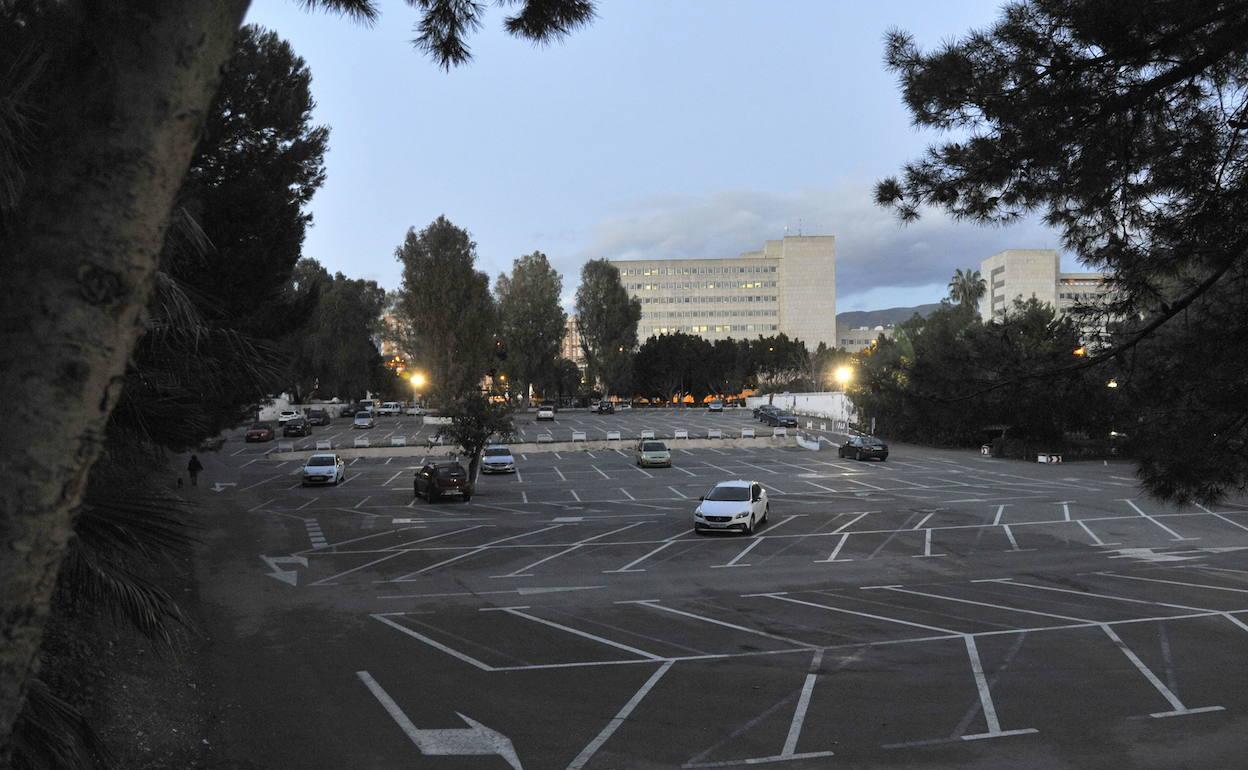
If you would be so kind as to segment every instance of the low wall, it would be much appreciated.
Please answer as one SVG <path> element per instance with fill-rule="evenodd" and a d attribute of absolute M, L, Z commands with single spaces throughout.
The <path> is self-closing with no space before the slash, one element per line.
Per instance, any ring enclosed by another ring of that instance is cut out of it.
<path fill-rule="evenodd" d="M 335 447 L 333 451 L 345 458 L 366 457 L 437 457 L 460 455 L 459 446 L 448 446 L 411 445 L 407 446 Z M 596 451 L 608 451 L 614 449 L 630 452 L 634 449 L 636 440 L 595 440 L 571 442 L 534 442 L 518 443 L 507 445 L 513 454 L 532 454 L 558 452 Z M 775 437 L 667 440 L 668 447 L 674 449 L 784 447 L 797 445 L 796 435 Z M 300 450 L 289 452 L 272 451 L 267 454 L 269 459 L 284 461 L 305 459 L 321 450 Z"/>
<path fill-rule="evenodd" d="M 769 403 L 797 414 L 841 422 L 856 422 L 856 412 L 848 396 L 842 392 L 818 392 L 814 393 L 786 393 L 747 397 L 746 406 L 751 409 Z"/>

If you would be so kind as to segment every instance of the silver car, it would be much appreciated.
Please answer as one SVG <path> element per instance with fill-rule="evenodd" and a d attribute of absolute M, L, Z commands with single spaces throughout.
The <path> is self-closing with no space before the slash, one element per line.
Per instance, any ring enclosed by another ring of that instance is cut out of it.
<path fill-rule="evenodd" d="M 329 484 L 336 485 L 345 480 L 345 461 L 335 453 L 319 453 L 311 456 L 303 467 L 301 479 L 303 486 Z"/>
<path fill-rule="evenodd" d="M 662 441 L 647 439 L 639 442 L 636 448 L 636 464 L 640 467 L 671 467 L 671 452 Z"/>
<path fill-rule="evenodd" d="M 352 425 L 353 429 L 371 429 L 375 427 L 375 419 L 371 411 L 356 412 Z"/>
<path fill-rule="evenodd" d="M 491 445 L 484 449 L 481 467 L 482 473 L 516 473 L 515 459 L 507 445 Z"/>

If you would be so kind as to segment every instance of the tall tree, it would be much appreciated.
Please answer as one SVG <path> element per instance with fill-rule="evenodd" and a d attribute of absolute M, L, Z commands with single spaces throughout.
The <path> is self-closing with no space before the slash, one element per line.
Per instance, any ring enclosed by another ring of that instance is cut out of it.
<path fill-rule="evenodd" d="M 476 247 L 468 232 L 441 216 L 420 232 L 409 229 L 404 242 L 396 251 L 396 257 L 403 265 L 402 294 L 398 309 L 404 323 L 417 330 L 414 353 L 417 363 L 428 370 L 430 387 L 435 403 L 449 405 L 467 393 L 477 389 L 490 364 L 494 351 L 497 311 L 489 289 L 489 277 L 475 269 Z"/>
<path fill-rule="evenodd" d="M 197 0 L 123 0 L 103 4 L 29 0 L 0 3 L 0 133 L 0 323 L 0 396 L 14 407 L 0 426 L 0 445 L 24 447 L 22 452 L 0 461 L 0 551 L 23 556 L 0 560 L 0 756 L 0 766 L 8 761 L 11 727 L 21 707 L 42 634 L 52 590 L 90 468 L 101 452 L 105 424 L 120 395 L 122 375 L 141 331 L 140 315 L 150 299 L 167 223 L 215 89 L 249 3 L 245 0 L 204 3 Z M 480 26 L 481 4 L 416 1 L 422 18 L 416 42 L 446 68 L 469 60 L 465 35 Z M 504 22 L 509 34 L 540 42 L 556 39 L 593 18 L 590 0 L 527 0 Z M 367 20 L 377 15 L 371 0 L 310 0 L 304 5 L 336 9 Z"/>
<path fill-rule="evenodd" d="M 900 179 L 886 179 L 876 187 L 877 202 L 895 209 L 904 222 L 917 218 L 923 205 L 936 205 L 959 217 L 994 225 L 1037 213 L 1061 232 L 1065 246 L 1088 264 L 1113 274 L 1112 298 L 1101 310 L 1101 321 L 1117 319 L 1117 329 L 1085 359 L 1031 375 L 1056 374 L 1121 360 L 1138 381 L 1137 407 L 1158 430 L 1142 435 L 1136 449 L 1147 459 L 1138 468 L 1145 487 L 1160 497 L 1209 501 L 1248 482 L 1248 425 L 1241 405 L 1248 401 L 1248 346 L 1241 344 L 1248 330 L 1248 101 L 1242 85 L 1248 77 L 1248 7 L 1238 2 L 1150 0 L 1121 4 L 1067 0 L 1033 0 L 1007 5 L 997 25 L 926 54 L 903 32 L 890 33 L 885 61 L 899 75 L 904 99 L 918 126 L 955 131 L 959 138 L 931 147 L 923 160 L 907 165 Z M 1176 370 L 1167 364 L 1203 347 L 1205 330 L 1221 336 L 1220 353 Z M 1199 447 L 1200 468 L 1191 464 L 1192 447 Z M 1187 445 L 1169 440 L 1176 435 L 1192 441 Z"/>
<path fill-rule="evenodd" d="M 541 251 L 515 259 L 511 275 L 499 275 L 495 286 L 499 315 L 499 331 L 508 355 L 505 368 L 522 400 L 527 400 L 530 387 L 542 373 L 552 368 L 559 353 L 567 317 L 561 306 L 562 279 Z"/>
<path fill-rule="evenodd" d="M 950 300 L 956 304 L 975 307 L 987 291 L 987 286 L 979 271 L 969 268 L 964 271 L 958 267 L 948 285 Z"/>
<path fill-rule="evenodd" d="M 379 320 L 385 301 L 385 291 L 374 281 L 351 279 L 339 272 L 332 277 L 314 260 L 304 258 L 297 266 L 300 282 L 317 281 L 317 302 L 309 320 L 293 338 L 293 358 L 291 373 L 295 391 L 324 398 L 337 396 L 345 400 L 361 398 L 367 390 L 377 390 L 380 355 L 372 339 L 379 331 Z"/>
<path fill-rule="evenodd" d="M 637 328 L 641 315 L 641 301 L 629 296 L 621 281 L 618 269 L 605 259 L 589 260 L 582 268 L 580 285 L 577 290 L 575 304 L 580 332 L 582 349 L 585 355 L 590 380 L 600 382 L 606 394 L 623 385 L 628 375 L 632 353 L 637 344 Z"/>

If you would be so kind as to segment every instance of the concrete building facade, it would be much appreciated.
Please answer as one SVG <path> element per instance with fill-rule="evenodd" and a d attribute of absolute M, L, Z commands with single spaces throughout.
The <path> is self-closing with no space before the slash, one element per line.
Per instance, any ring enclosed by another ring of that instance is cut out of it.
<path fill-rule="evenodd" d="M 872 346 L 879 338 L 889 338 L 894 336 L 895 326 L 886 326 L 864 327 L 840 330 L 837 346 L 851 353 L 857 353 Z"/>
<path fill-rule="evenodd" d="M 1063 273 L 1060 269 L 1060 257 L 1055 249 L 1009 249 L 993 255 L 982 261 L 980 271 L 988 289 L 980 303 L 980 315 L 985 321 L 1002 318 L 1012 306 L 1015 299 L 1028 299 L 1033 297 L 1052 306 L 1060 316 L 1079 303 L 1093 303 L 1105 296 L 1108 291 L 1105 274 L 1099 273 Z"/>
<path fill-rule="evenodd" d="M 666 333 L 684 332 L 712 340 L 731 337 L 739 339 L 783 333 L 802 340 L 812 352 L 821 342 L 836 347 L 835 310 L 835 236 L 786 236 L 781 240 L 767 240 L 761 250 L 744 253 L 734 258 L 611 261 L 620 270 L 622 282 L 629 294 L 642 302 L 642 315 L 638 331 L 639 340 Z"/>
<path fill-rule="evenodd" d="M 565 323 L 565 332 L 562 339 L 560 349 L 560 357 L 574 361 L 584 376 L 586 369 L 586 361 L 582 347 L 577 316 L 569 314 Z"/>

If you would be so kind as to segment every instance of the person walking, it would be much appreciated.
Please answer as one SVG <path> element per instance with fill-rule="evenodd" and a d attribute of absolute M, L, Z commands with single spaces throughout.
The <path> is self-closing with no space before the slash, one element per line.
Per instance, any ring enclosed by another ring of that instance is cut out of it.
<path fill-rule="evenodd" d="M 196 454 L 192 454 L 188 463 L 187 468 L 190 480 L 191 486 L 197 486 L 197 478 L 199 473 L 204 469 Z"/>

